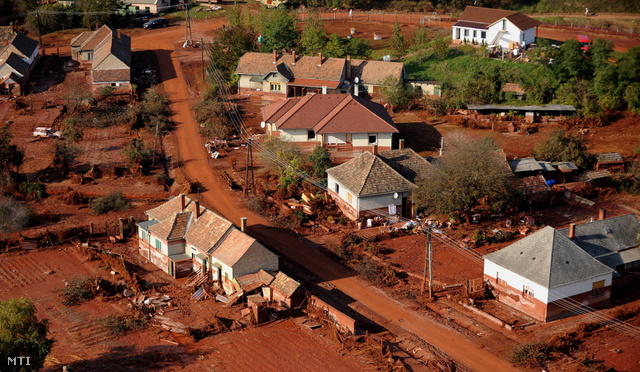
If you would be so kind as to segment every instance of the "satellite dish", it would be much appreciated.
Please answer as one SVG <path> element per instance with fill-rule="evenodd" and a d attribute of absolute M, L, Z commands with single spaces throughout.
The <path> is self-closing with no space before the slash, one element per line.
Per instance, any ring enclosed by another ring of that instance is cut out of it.
<path fill-rule="evenodd" d="M 357 83 L 359 82 L 359 78 L 357 77 L 354 78 L 354 83 L 358 84 Z"/>
<path fill-rule="evenodd" d="M 263 120 L 260 125 L 262 127 L 260 128 L 265 128 L 266 124 Z"/>
<path fill-rule="evenodd" d="M 396 194 L 395 192 L 393 196 L 395 200 L 396 199 L 397 199 L 399 195 L 398 195 L 397 191 Z"/>

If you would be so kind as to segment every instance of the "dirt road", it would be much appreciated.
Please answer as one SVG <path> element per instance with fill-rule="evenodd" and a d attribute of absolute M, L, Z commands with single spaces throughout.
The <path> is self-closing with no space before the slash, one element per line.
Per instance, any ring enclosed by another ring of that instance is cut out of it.
<path fill-rule="evenodd" d="M 201 185 L 200 193 L 202 204 L 213 208 L 238 225 L 241 217 L 249 217 L 249 233 L 278 253 L 287 257 L 333 285 L 342 292 L 371 309 L 390 322 L 422 338 L 447 354 L 453 359 L 475 371 L 506 371 L 515 370 L 511 365 L 457 333 L 414 312 L 377 289 L 360 280 L 340 264 L 335 262 L 316 250 L 312 244 L 300 238 L 274 228 L 270 227 L 268 221 L 245 208 L 241 199 L 229 192 L 228 187 L 209 168 L 207 154 L 191 111 L 188 92 L 178 58 L 180 50 L 174 51 L 174 47 L 183 44 L 180 40 L 182 28 L 176 26 L 165 29 L 149 31 L 132 37 L 132 45 L 134 49 L 142 49 L 153 50 L 158 56 L 165 90 L 171 95 L 172 109 L 175 114 L 173 118 L 177 124 L 176 135 L 184 172 L 187 178 Z M 198 29 L 203 32 L 220 26 L 218 19 L 197 25 Z"/>

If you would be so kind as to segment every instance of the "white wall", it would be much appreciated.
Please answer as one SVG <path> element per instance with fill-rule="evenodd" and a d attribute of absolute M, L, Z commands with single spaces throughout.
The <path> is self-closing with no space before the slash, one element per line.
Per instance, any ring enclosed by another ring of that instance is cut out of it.
<path fill-rule="evenodd" d="M 185 253 L 185 244 L 183 240 L 179 240 L 181 241 L 176 241 L 170 242 L 167 248 L 168 256 L 181 254 Z"/>
<path fill-rule="evenodd" d="M 260 82 L 254 82 L 250 80 L 253 77 L 249 75 L 240 75 L 239 81 L 238 83 L 240 88 L 261 89 L 262 89 L 262 83 Z"/>
<path fill-rule="evenodd" d="M 160 241 L 161 247 L 160 251 L 163 255 L 168 256 L 168 249 L 167 245 L 163 240 L 158 238 L 152 233 L 150 233 L 150 238 L 149 242 L 151 247 L 151 249 L 156 249 L 157 251 L 156 244 L 156 239 Z"/>
<path fill-rule="evenodd" d="M 332 133 L 334 134 L 324 134 L 324 140 L 326 143 L 333 144 L 341 144 L 346 143 L 346 134 L 342 133 L 337 133 L 339 134 Z"/>
<path fill-rule="evenodd" d="M 454 41 L 456 38 L 456 29 L 460 29 L 460 40 L 466 40 L 469 42 L 474 42 L 477 44 L 482 44 L 483 42 L 488 45 L 491 45 L 498 34 L 503 29 L 502 20 L 501 20 L 490 26 L 488 30 L 475 29 L 471 28 L 453 27 L 452 33 Z M 523 41 L 527 44 L 535 42 L 535 27 L 522 31 L 507 19 L 507 24 L 506 31 L 498 41 L 498 45 L 504 48 L 509 48 L 509 41 L 516 42 L 522 45 Z M 482 31 L 486 31 L 486 38 L 482 39 Z M 465 30 L 468 30 L 468 36 L 465 36 Z M 474 29 L 476 31 L 476 35 L 474 38 Z"/>
<path fill-rule="evenodd" d="M 308 141 L 308 131 L 305 129 L 287 129 L 285 130 L 279 130 L 281 137 L 282 141 L 299 142 L 304 142 Z M 317 141 L 315 140 L 311 140 L 310 142 Z"/>
<path fill-rule="evenodd" d="M 393 204 L 397 206 L 397 212 L 400 213 L 401 212 L 402 198 L 402 192 L 398 192 L 399 195 L 397 199 L 394 199 L 393 193 L 381 195 L 362 197 L 357 200 L 356 208 L 358 212 L 375 209 L 382 208 L 387 208 L 389 204 Z"/>
<path fill-rule="evenodd" d="M 349 189 L 337 180 L 331 175 L 328 175 L 327 184 L 329 189 L 335 192 L 336 190 L 336 184 L 340 187 L 337 193 L 340 198 L 346 202 L 348 202 L 348 194 L 350 193 L 352 196 L 352 200 L 350 204 L 355 207 L 357 202 L 356 201 L 356 195 Z"/>
<path fill-rule="evenodd" d="M 548 289 L 529 280 L 504 268 L 486 259 L 484 261 L 484 274 L 507 282 L 505 283 L 515 289 L 521 291 L 523 290 L 524 286 L 529 286 L 533 292 L 534 298 L 548 305 Z"/>
<path fill-rule="evenodd" d="M 376 145 L 380 147 L 392 147 L 392 133 L 354 133 L 352 136 L 352 142 L 353 146 L 361 147 L 366 146 Z M 374 144 L 370 144 L 368 138 L 369 134 L 377 134 L 377 142 Z"/>

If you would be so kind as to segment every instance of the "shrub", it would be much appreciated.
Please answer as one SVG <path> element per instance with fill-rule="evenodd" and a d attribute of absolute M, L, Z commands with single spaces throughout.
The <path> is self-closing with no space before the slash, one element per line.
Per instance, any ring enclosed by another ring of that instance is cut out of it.
<path fill-rule="evenodd" d="M 20 230 L 32 224 L 35 218 L 35 214 L 31 208 L 27 203 L 18 202 L 13 199 L 6 197 L 0 195 L 0 233 L 8 233 Z"/>
<path fill-rule="evenodd" d="M 101 321 L 102 325 L 111 331 L 111 333 L 118 335 L 121 334 L 125 334 L 131 331 L 138 330 L 146 328 L 148 320 L 143 317 L 132 317 L 113 315 L 111 315 Z"/>
<path fill-rule="evenodd" d="M 549 359 L 549 354 L 553 351 L 551 346 L 547 343 L 543 341 L 537 341 L 535 342 L 515 345 L 511 351 L 509 357 L 509 361 L 522 366 L 539 367 Z"/>
<path fill-rule="evenodd" d="M 252 211 L 257 213 L 261 213 L 264 211 L 263 200 L 263 199 L 257 196 L 249 196 L 251 197 L 247 198 L 245 203 L 247 207 L 248 208 Z"/>
<path fill-rule="evenodd" d="M 98 215 L 106 213 L 113 211 L 120 211 L 128 209 L 128 204 L 126 200 L 122 195 L 120 191 L 116 191 L 106 196 L 95 199 L 91 202 L 90 207 L 94 213 Z"/>
<path fill-rule="evenodd" d="M 19 185 L 19 191 L 24 194 L 26 198 L 31 200 L 38 199 L 42 199 L 48 196 L 45 185 L 40 182 L 31 182 L 27 181 Z"/>
<path fill-rule="evenodd" d="M 95 297 L 95 293 L 93 284 L 94 278 L 83 276 L 73 278 L 68 282 L 66 287 L 62 289 L 63 303 L 66 306 L 72 306 L 82 302 L 89 301 Z"/>
<path fill-rule="evenodd" d="M 153 176 L 154 181 L 160 185 L 169 186 L 171 185 L 173 181 L 169 176 L 164 173 L 158 173 Z"/>

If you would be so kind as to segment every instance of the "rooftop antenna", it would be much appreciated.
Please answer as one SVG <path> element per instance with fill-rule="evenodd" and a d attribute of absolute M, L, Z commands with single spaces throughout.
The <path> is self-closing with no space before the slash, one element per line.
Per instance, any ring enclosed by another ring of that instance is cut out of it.
<path fill-rule="evenodd" d="M 183 44 L 183 48 L 189 46 L 191 46 L 193 43 L 191 29 L 191 21 L 189 9 L 189 5 L 188 0 L 185 0 L 184 4 L 185 8 L 185 43 Z"/>

